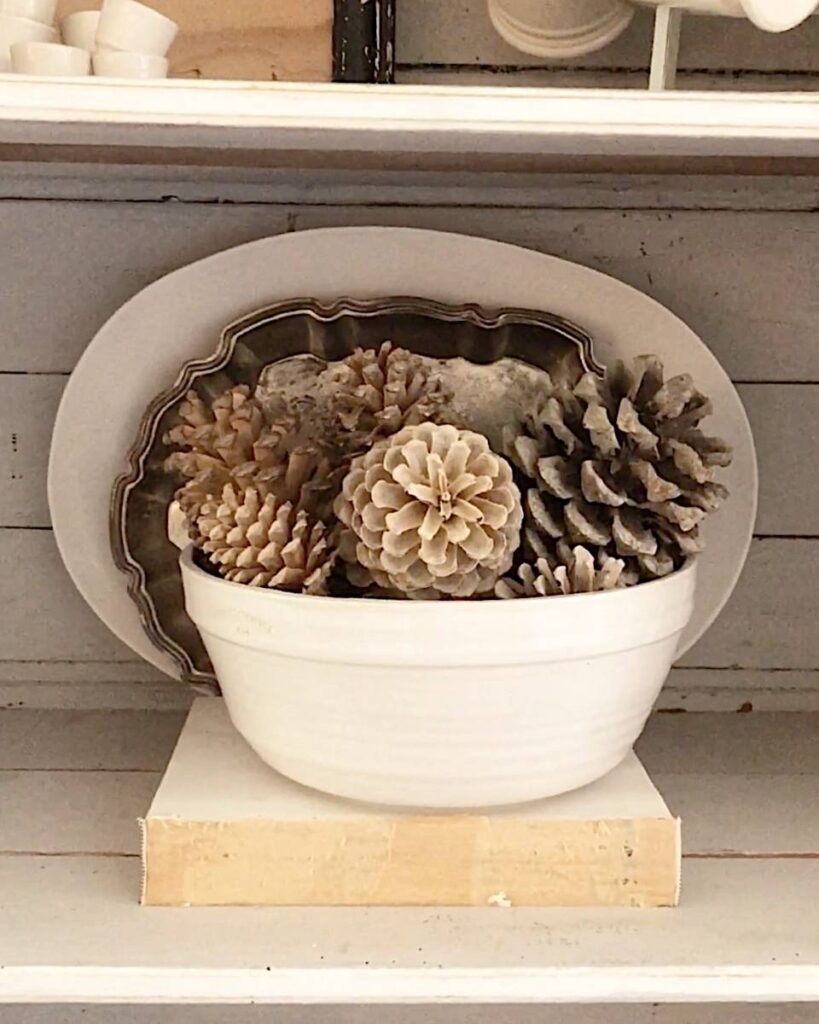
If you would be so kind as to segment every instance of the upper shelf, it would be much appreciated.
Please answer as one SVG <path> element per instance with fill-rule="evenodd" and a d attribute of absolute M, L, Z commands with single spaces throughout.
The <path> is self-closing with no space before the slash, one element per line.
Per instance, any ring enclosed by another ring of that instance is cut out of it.
<path fill-rule="evenodd" d="M 532 169 L 587 166 L 600 161 L 650 165 L 663 161 L 676 168 L 680 161 L 797 161 L 819 159 L 819 93 L 652 93 L 636 90 L 580 90 L 415 86 L 363 86 L 178 80 L 140 83 L 0 76 L 0 160 L 181 164 L 199 166 L 284 166 L 297 154 L 301 165 L 371 167 Z"/>

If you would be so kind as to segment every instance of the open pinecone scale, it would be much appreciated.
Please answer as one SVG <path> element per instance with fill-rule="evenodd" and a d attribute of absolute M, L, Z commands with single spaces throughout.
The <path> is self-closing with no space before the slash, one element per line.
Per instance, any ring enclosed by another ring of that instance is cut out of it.
<path fill-rule="evenodd" d="M 669 574 L 702 549 L 701 522 L 728 497 L 718 472 L 731 463 L 731 448 L 700 430 L 712 407 L 685 373 L 665 381 L 661 363 L 653 355 L 614 365 L 603 379 L 589 372 L 574 382 L 554 382 L 542 371 L 542 388 L 517 423 L 506 425 L 500 452 L 467 422 L 447 423 L 447 387 L 420 357 L 386 343 L 325 367 L 320 378 L 327 407 L 309 423 L 297 406 L 272 413 L 247 385 L 234 387 L 210 402 L 192 390 L 178 406 L 176 423 L 166 432 L 166 470 L 181 482 L 176 498 L 191 539 L 213 571 L 236 583 L 305 593 L 407 598 L 451 598 L 555 596 L 622 588 Z M 333 425 L 322 436 L 311 422 Z"/>
<path fill-rule="evenodd" d="M 584 546 L 597 556 L 623 559 L 626 584 L 667 575 L 704 547 L 699 524 L 727 498 L 727 489 L 716 479 L 719 469 L 731 464 L 731 449 L 722 441 L 706 436 L 698 426 L 711 412 L 711 402 L 698 392 L 688 374 L 664 381 L 662 365 L 656 357 L 645 356 L 627 366 L 618 362 L 603 380 L 587 373 L 572 390 L 561 385 L 548 390 L 536 411 L 525 418 L 519 429 L 507 431 L 506 451 L 528 483 L 524 500 L 526 547 L 533 558 L 564 562 L 560 541 Z"/>

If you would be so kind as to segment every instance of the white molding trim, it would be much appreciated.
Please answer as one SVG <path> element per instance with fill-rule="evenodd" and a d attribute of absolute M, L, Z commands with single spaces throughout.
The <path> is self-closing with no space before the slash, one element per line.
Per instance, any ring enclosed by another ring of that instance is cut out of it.
<path fill-rule="evenodd" d="M 173 80 L 137 84 L 0 76 L 0 144 L 157 146 L 171 151 L 181 147 L 221 148 L 354 150 L 387 153 L 409 152 L 522 154 L 744 156 L 819 156 L 819 95 L 804 93 L 654 93 L 629 90 L 510 89 L 443 86 L 361 86 Z"/>
<path fill-rule="evenodd" d="M 811 1002 L 819 999 L 819 966 L 798 967 L 773 965 L 766 967 L 610 967 L 518 969 L 414 969 L 344 968 L 202 969 L 178 967 L 0 967 L 0 1003 L 98 1002 L 103 1003 L 186 1003 L 413 1004 L 469 1003 L 474 1004 L 555 1003 L 742 1002 L 764 1003 Z"/>

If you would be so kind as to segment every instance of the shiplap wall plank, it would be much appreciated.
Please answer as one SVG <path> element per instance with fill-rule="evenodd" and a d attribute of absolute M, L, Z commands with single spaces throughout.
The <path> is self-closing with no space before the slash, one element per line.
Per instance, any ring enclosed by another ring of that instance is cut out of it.
<path fill-rule="evenodd" d="M 760 507 L 756 532 L 767 535 L 819 535 L 819 475 L 806 472 L 804 451 L 797 442 L 798 438 L 819 437 L 819 386 L 769 385 L 742 385 L 739 389 L 753 426 L 760 464 Z M 0 451 L 0 526 L 27 526 L 42 527 L 50 525 L 45 482 L 52 423 L 66 378 L 47 375 L 5 375 L 0 372 L 0 438 L 7 439 Z"/>
<path fill-rule="evenodd" d="M 102 322 L 127 298 L 168 271 L 228 246 L 292 228 L 348 224 L 402 224 L 468 233 L 514 242 L 593 266 L 638 287 L 675 310 L 708 342 L 734 378 L 743 381 L 819 381 L 819 347 L 816 343 L 816 324 L 819 320 L 819 289 L 815 288 L 814 259 L 819 246 L 819 218 L 809 213 L 684 211 L 407 208 L 220 206 L 174 204 L 10 202 L 0 204 L 0 238 L 5 242 L 0 261 L 0 306 L 6 315 L 0 346 L 0 371 L 68 372 Z"/>
<path fill-rule="evenodd" d="M 51 854 L 80 853 L 137 855 L 141 849 L 137 819 L 145 815 L 161 778 L 160 772 L 84 772 L 0 771 L 0 796 L 3 808 L 3 824 L 0 833 L 0 853 L 28 853 Z"/>
<path fill-rule="evenodd" d="M 296 210 L 292 223 L 298 229 L 339 224 L 383 224 L 433 228 L 494 238 L 561 256 L 606 272 L 649 294 L 674 311 L 706 341 L 734 379 L 742 381 L 819 381 L 819 347 L 816 343 L 816 325 L 819 320 L 819 290 L 816 286 L 814 264 L 819 245 L 819 218 L 810 214 L 641 211 L 432 209 L 346 208 Z"/>
<path fill-rule="evenodd" d="M 650 771 L 678 775 L 691 774 L 756 776 L 761 777 L 808 775 L 819 776 L 819 713 L 781 713 L 732 715 L 694 713 L 682 715 L 653 714 L 635 749 Z M 80 713 L 64 709 L 45 712 L 17 710 L 0 713 L 0 769 L 24 769 L 42 771 L 84 770 L 163 771 L 184 720 L 184 714 L 155 711 L 101 711 Z"/>
<path fill-rule="evenodd" d="M 277 207 L 228 207 L 175 204 L 140 205 L 13 202 L 0 204 L 0 307 L 3 311 L 3 330 L 0 342 L 0 371 L 69 372 L 101 324 L 135 293 L 170 271 L 228 247 L 288 229 L 288 211 Z"/>
<path fill-rule="evenodd" d="M 147 663 L 132 661 L 113 664 L 90 662 L 0 662 L 0 708 L 183 711 L 189 708 L 192 696 L 188 688 L 168 679 Z M 657 709 L 677 711 L 772 711 L 805 712 L 819 711 L 819 670 L 689 669 L 675 668 L 657 700 Z"/>
<path fill-rule="evenodd" d="M 754 541 L 746 570 L 729 605 L 705 637 L 682 662 L 688 666 L 810 669 L 819 664 L 819 632 L 815 627 L 815 582 L 819 574 L 819 540 L 766 539 Z M 0 530 L 0 607 L 6 632 L 2 653 L 3 661 L 48 660 L 130 661 L 133 655 L 111 635 L 77 595 L 60 562 L 52 534 L 48 531 Z"/>
<path fill-rule="evenodd" d="M 677 668 L 673 669 L 658 699 L 657 707 L 663 710 L 684 711 L 727 711 L 731 712 L 766 711 L 805 712 L 819 711 L 819 670 L 743 669 Z M 30 690 L 20 695 L 27 701 L 35 700 L 35 694 Z M 0 696 L 7 689 L 0 684 Z M 48 700 L 47 695 L 43 694 L 42 701 Z"/>
<path fill-rule="evenodd" d="M 547 71 L 555 65 L 537 56 L 527 55 L 510 46 L 495 31 L 488 16 L 486 0 L 402 0 L 397 9 L 397 60 L 402 72 L 414 66 L 465 65 L 540 67 Z M 796 30 L 778 35 L 761 32 L 744 19 L 686 17 L 684 21 L 678 66 L 685 70 L 791 72 L 819 72 L 819 19 L 810 19 Z M 650 60 L 653 19 L 652 11 L 640 11 L 624 34 L 612 44 L 599 51 L 557 65 L 604 69 L 635 70 L 647 68 Z"/>
<path fill-rule="evenodd" d="M 46 490 L 46 473 L 51 435 L 57 409 L 67 378 L 54 375 L 0 375 L 0 500 L 0 526 L 50 526 Z"/>
<path fill-rule="evenodd" d="M 163 770 L 171 754 L 184 720 L 184 714 L 175 713 L 119 711 L 43 711 L 21 710 L 0 710 L 0 770 L 16 770 L 37 769 L 89 771 L 112 768 L 119 770 L 156 772 Z"/>
<path fill-rule="evenodd" d="M 0 615 L 4 624 L 0 658 L 9 661 L 69 660 L 107 661 L 112 662 L 133 660 L 133 653 L 108 630 L 79 596 L 65 570 L 51 531 L 9 529 L 0 531 Z"/>
<path fill-rule="evenodd" d="M 457 171 L 369 169 L 365 171 L 277 168 L 192 168 L 142 165 L 78 165 L 67 163 L 40 164 L 3 162 L 0 177 L 0 200 L 53 200 L 90 202 L 294 205 L 396 205 L 518 207 L 549 209 L 645 209 L 813 212 L 819 205 L 819 179 L 815 175 L 636 173 L 614 176 L 605 172 L 521 173 L 461 168 Z"/>

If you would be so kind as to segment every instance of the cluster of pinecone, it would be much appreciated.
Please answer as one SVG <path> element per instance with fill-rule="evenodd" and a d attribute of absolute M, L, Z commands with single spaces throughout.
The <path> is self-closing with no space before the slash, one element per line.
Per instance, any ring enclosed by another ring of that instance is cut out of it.
<path fill-rule="evenodd" d="M 420 598 L 491 596 L 507 598 L 578 593 L 628 586 L 672 572 L 702 547 L 698 525 L 727 495 L 714 474 L 731 461 L 730 449 L 697 428 L 712 408 L 685 374 L 664 382 L 661 363 L 651 356 L 615 366 L 603 380 L 588 373 L 572 388 L 546 380 L 539 406 L 506 434 L 503 453 L 492 451 L 486 438 L 462 425 L 434 422 L 445 415 L 447 390 L 419 357 L 386 343 L 379 349 L 360 350 L 326 371 L 337 430 L 332 438 L 295 441 L 304 434 L 295 414 L 270 421 L 247 385 L 234 387 L 208 405 L 192 390 L 178 408 L 177 422 L 163 438 L 172 450 L 165 467 L 185 481 L 176 494 L 193 542 L 216 571 L 232 582 L 313 594 L 331 593 Z"/>

